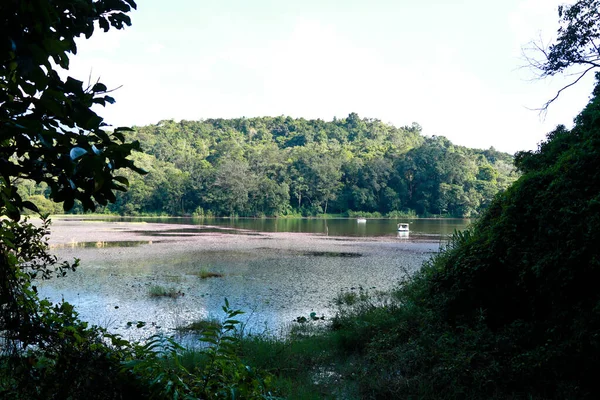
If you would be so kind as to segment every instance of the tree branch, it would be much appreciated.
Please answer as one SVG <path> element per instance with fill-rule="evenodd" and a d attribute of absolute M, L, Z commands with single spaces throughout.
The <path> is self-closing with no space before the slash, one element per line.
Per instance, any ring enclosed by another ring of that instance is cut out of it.
<path fill-rule="evenodd" d="M 548 101 L 540 108 L 535 110 L 539 111 L 540 114 L 544 114 L 546 113 L 548 108 L 560 95 L 563 91 L 579 82 L 587 73 L 593 69 L 598 67 L 597 65 L 593 64 L 593 65 L 581 73 L 577 79 L 567 85 L 566 85 L 559 90 L 558 91 L 554 97 Z"/>

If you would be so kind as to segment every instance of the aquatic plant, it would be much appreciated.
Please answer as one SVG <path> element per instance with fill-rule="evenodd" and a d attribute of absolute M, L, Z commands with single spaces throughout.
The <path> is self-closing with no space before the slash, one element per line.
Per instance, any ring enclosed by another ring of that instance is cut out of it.
<path fill-rule="evenodd" d="M 233 399 L 237 398 L 252 399 L 274 398 L 270 391 L 271 376 L 243 362 L 238 354 L 240 340 L 235 334 L 240 322 L 234 318 L 244 312 L 231 308 L 227 299 L 222 308 L 225 314 L 224 320 L 218 323 L 205 323 L 199 339 L 203 346 L 196 349 L 185 349 L 173 339 L 160 336 L 154 336 L 144 344 L 135 344 L 130 347 L 135 358 L 123 364 L 123 371 L 128 373 L 149 390 L 146 397 L 165 399 L 187 398 L 220 399 Z"/>
<path fill-rule="evenodd" d="M 206 268 L 202 268 L 200 271 L 192 273 L 201 279 L 216 278 L 225 276 L 222 273 L 210 271 Z"/>
<path fill-rule="evenodd" d="M 165 297 L 176 298 L 182 296 L 184 296 L 184 293 L 179 290 L 177 290 L 174 288 L 166 288 L 162 286 L 156 285 L 154 285 L 149 288 L 149 295 L 152 297 Z"/>
<path fill-rule="evenodd" d="M 188 333 L 200 334 L 208 330 L 212 330 L 221 329 L 222 325 L 221 321 L 215 318 L 211 318 L 207 319 L 201 319 L 192 322 L 187 325 L 183 326 L 179 326 L 175 328 L 177 332 Z"/>

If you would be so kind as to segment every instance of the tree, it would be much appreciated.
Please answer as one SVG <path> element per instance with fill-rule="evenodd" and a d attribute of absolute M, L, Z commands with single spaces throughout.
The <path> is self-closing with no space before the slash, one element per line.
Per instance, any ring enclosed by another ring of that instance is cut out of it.
<path fill-rule="evenodd" d="M 90 108 L 96 104 L 103 105 L 115 103 L 106 86 L 99 82 L 84 83 L 72 77 L 62 78 L 59 70 L 68 70 L 69 56 L 77 51 L 75 38 L 82 36 L 90 38 L 97 26 L 107 32 L 110 28 L 121 29 L 132 23 L 126 13 L 137 6 L 133 0 L 61 0 L 32 2 L 17 0 L 3 0 L 0 4 L 0 29 L 4 35 L 0 40 L 0 334 L 4 340 L 3 350 L 26 347 L 31 342 L 43 347 L 49 345 L 49 337 L 61 326 L 46 323 L 43 317 L 53 313 L 47 308 L 42 312 L 30 280 L 33 275 L 49 276 L 54 266 L 58 274 L 63 274 L 69 265 L 56 265 L 56 259 L 47 253 L 44 238 L 47 227 L 47 219 L 40 228 L 19 220 L 24 209 L 39 210 L 33 203 L 23 200 L 16 187 L 17 179 L 27 179 L 48 185 L 50 196 L 55 202 L 62 202 L 66 211 L 79 200 L 85 210 L 94 209 L 96 202 L 103 205 L 115 200 L 114 190 L 126 190 L 128 179 L 115 175 L 120 168 L 129 168 L 141 172 L 127 156 L 140 147 L 137 142 L 127 143 L 124 137 L 125 128 L 117 128 L 110 132 L 104 130 L 108 125 Z"/>
<path fill-rule="evenodd" d="M 309 201 L 312 208 L 311 212 L 322 212 L 326 213 L 329 201 L 334 201 L 341 186 L 341 172 L 342 158 L 337 149 L 330 149 L 324 146 L 313 144 L 308 146 L 296 149 L 293 155 L 294 161 L 290 167 L 290 174 L 293 180 L 292 186 L 292 190 L 298 201 L 299 207 L 303 197 Z"/>
<path fill-rule="evenodd" d="M 532 50 L 536 51 L 533 56 L 524 52 L 525 58 L 531 67 L 537 70 L 540 78 L 550 77 L 574 68 L 581 68 L 573 74 L 576 78 L 559 90 L 555 96 L 544 104 L 540 110 L 546 111 L 550 104 L 556 100 L 564 90 L 576 84 L 589 72 L 600 67 L 600 0 L 579 0 L 575 4 L 559 6 L 558 10 L 560 27 L 557 32 L 556 42 L 547 47 L 542 43 L 532 43 Z M 541 54 L 541 59 L 535 58 Z"/>
<path fill-rule="evenodd" d="M 222 213 L 231 216 L 245 212 L 249 201 L 249 194 L 255 190 L 257 184 L 256 178 L 249 169 L 247 162 L 240 162 L 230 159 L 224 159 L 217 168 L 215 181 L 212 189 L 214 193 L 214 200 Z"/>

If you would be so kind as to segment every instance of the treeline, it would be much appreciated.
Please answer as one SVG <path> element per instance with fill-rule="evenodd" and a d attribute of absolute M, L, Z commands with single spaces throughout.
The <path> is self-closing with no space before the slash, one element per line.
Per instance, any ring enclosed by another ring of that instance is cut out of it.
<path fill-rule="evenodd" d="M 162 121 L 155 125 L 136 127 L 127 139 L 140 141 L 145 154 L 135 154 L 135 163 L 150 172 L 142 177 L 132 172 L 124 173 L 130 184 L 129 191 L 118 195 L 116 202 L 105 207 L 104 211 L 126 215 L 145 214 L 243 216 L 317 215 L 323 213 L 402 215 L 472 217 L 479 215 L 488 205 L 498 191 L 505 189 L 517 178 L 512 156 L 493 150 L 476 150 L 454 145 L 442 136 L 423 137 L 419 124 L 398 128 L 375 119 L 365 119 L 352 112 L 347 118 L 330 121 L 297 119 L 289 117 L 273 117 L 225 119 L 210 119 L 202 121 Z M 36 187 L 25 191 L 32 196 Z"/>

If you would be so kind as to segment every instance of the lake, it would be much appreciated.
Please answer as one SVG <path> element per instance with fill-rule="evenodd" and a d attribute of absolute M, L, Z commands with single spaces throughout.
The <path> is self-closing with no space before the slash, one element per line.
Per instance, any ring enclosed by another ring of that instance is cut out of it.
<path fill-rule="evenodd" d="M 65 300 L 75 305 L 82 319 L 107 328 L 130 339 L 139 339 L 158 332 L 172 334 L 174 328 L 184 326 L 200 318 L 221 317 L 220 309 L 226 296 L 233 307 L 246 311 L 243 318 L 246 331 L 277 334 L 302 316 L 307 317 L 312 312 L 327 319 L 335 314 L 333 300 L 342 291 L 378 291 L 393 288 L 402 278 L 418 269 L 422 263 L 436 253 L 455 229 L 464 229 L 469 222 L 464 220 L 411 220 L 411 233 L 407 236 L 397 237 L 396 225 L 400 220 L 369 220 L 363 224 L 349 219 L 318 220 L 314 219 L 290 220 L 260 219 L 162 219 L 82 218 L 77 215 L 54 219 L 50 240 L 52 251 L 61 259 L 81 258 L 81 268 L 64 278 L 36 282 L 40 295 L 54 301 Z M 154 298 L 149 295 L 152 285 L 179 291 L 183 295 L 176 298 Z M 144 329 L 136 329 L 127 322 L 145 321 Z M 212 272 L 222 276 L 202 279 L 203 272 Z"/>
<path fill-rule="evenodd" d="M 116 222 L 182 224 L 202 226 L 206 227 L 215 226 L 220 228 L 241 229 L 259 232 L 288 232 L 318 234 L 347 237 L 387 237 L 392 238 L 397 236 L 396 224 L 407 221 L 410 225 L 410 235 L 415 239 L 422 239 L 437 240 L 441 237 L 445 237 L 452 234 L 456 230 L 464 230 L 472 220 L 466 219 L 367 219 L 367 223 L 359 223 L 353 218 L 337 218 L 327 219 L 305 218 L 300 219 L 270 218 L 259 219 L 253 218 L 204 218 L 182 217 L 110 217 L 98 216 L 91 217 L 81 216 L 64 216 L 60 220 L 85 221 L 93 220 L 97 221 Z"/>

